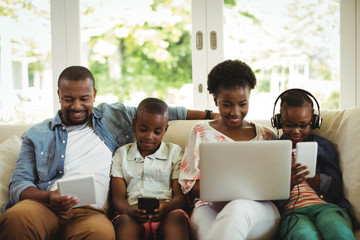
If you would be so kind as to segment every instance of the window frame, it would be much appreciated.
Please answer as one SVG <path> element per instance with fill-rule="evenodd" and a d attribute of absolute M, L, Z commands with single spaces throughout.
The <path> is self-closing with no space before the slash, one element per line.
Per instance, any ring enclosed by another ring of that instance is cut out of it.
<path fill-rule="evenodd" d="M 340 0 L 340 77 L 341 75 L 340 84 L 340 108 L 342 109 L 360 106 L 360 36 L 360 32 L 357 26 L 360 26 L 360 0 Z"/>

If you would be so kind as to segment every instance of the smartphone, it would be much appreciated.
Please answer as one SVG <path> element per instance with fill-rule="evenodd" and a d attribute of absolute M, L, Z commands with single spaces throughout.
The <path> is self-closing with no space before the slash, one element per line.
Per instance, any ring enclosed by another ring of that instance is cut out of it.
<path fill-rule="evenodd" d="M 305 177 L 310 178 L 311 178 L 315 176 L 316 171 L 316 167 L 317 157 L 318 146 L 317 142 L 300 142 L 296 144 L 296 156 L 295 163 L 302 163 L 302 165 L 306 165 L 308 168 L 307 170 L 311 172 Z"/>
<path fill-rule="evenodd" d="M 153 197 L 149 197 L 139 196 L 138 199 L 138 208 L 141 209 L 146 210 L 146 214 L 154 214 L 154 210 L 159 208 L 159 198 Z"/>

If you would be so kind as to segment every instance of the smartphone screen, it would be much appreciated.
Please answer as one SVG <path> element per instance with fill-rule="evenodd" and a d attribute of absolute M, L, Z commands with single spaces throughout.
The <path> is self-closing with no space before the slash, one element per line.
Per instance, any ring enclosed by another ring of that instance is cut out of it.
<path fill-rule="evenodd" d="M 315 176 L 316 171 L 316 167 L 317 157 L 318 146 L 317 142 L 300 142 L 296 144 L 296 157 L 295 162 L 298 163 L 302 163 L 302 164 L 307 166 L 308 168 L 307 170 L 311 172 L 305 177 L 310 178 L 311 178 Z"/>
<path fill-rule="evenodd" d="M 150 197 L 146 197 L 140 196 L 138 198 L 138 205 L 139 209 L 141 209 L 146 210 L 146 214 L 153 214 L 155 209 L 159 208 L 159 198 Z"/>

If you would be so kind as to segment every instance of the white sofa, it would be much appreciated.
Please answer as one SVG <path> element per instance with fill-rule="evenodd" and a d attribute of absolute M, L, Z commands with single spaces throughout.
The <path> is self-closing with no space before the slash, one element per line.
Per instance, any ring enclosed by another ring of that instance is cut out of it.
<path fill-rule="evenodd" d="M 354 231 L 357 240 L 360 240 L 360 148 L 360 107 L 348 109 L 341 111 L 322 111 L 321 115 L 323 119 L 323 124 L 321 128 L 313 131 L 315 133 L 329 139 L 335 146 L 339 155 L 340 166 L 343 174 L 344 188 L 345 195 L 351 204 L 351 210 L 356 219 L 356 227 Z M 8 185 L 11 174 L 15 166 L 21 142 L 19 136 L 31 126 L 28 125 L 0 125 L 0 207 L 9 200 L 8 189 Z M 179 120 L 170 122 L 168 131 L 164 137 L 164 141 L 174 142 L 184 148 L 190 128 L 197 121 L 191 121 Z M 256 121 L 265 125 L 270 126 L 270 121 Z"/>

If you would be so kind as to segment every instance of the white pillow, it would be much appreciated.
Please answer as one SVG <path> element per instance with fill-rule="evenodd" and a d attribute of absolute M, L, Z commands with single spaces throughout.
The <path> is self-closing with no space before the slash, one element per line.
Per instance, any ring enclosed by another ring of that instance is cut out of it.
<path fill-rule="evenodd" d="M 355 107 L 340 111 L 322 111 L 322 116 L 324 120 L 320 130 L 313 131 L 318 134 L 326 138 L 332 142 L 337 150 L 339 155 L 339 163 L 343 176 L 344 193 L 346 198 L 350 201 L 352 213 L 356 219 L 356 224 L 360 226 L 360 176 L 359 172 L 360 166 L 360 130 L 359 125 L 360 111 L 360 107 Z"/>
<path fill-rule="evenodd" d="M 341 153 L 340 158 L 340 165 L 342 169 L 343 174 L 344 188 L 344 192 L 346 197 L 350 201 L 353 213 L 357 219 L 357 223 L 360 227 L 360 177 L 359 173 L 360 167 L 360 131 L 359 124 L 360 112 L 360 108 L 358 107 L 344 110 L 344 114 L 338 127 L 338 148 Z"/>
<path fill-rule="evenodd" d="M 3 204 L 4 204 L 9 201 L 9 197 L 8 186 L 11 176 L 15 167 L 20 149 L 21 143 L 20 139 L 16 136 L 13 136 L 8 139 L 0 144 L 0 211 L 2 210 Z"/>

